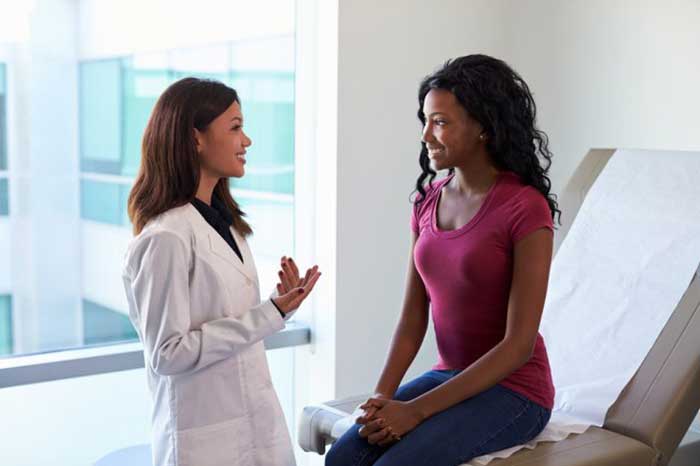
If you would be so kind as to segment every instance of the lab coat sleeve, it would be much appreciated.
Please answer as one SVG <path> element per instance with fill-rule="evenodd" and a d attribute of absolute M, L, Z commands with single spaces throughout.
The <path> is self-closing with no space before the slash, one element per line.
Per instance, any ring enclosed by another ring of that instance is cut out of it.
<path fill-rule="evenodd" d="M 298 308 L 297 308 L 285 314 L 284 319 L 282 319 L 286 322 L 287 321 L 297 312 Z M 276 287 L 270 295 L 271 300 L 278 297 L 280 295 L 279 294 Z"/>
<path fill-rule="evenodd" d="M 143 239 L 134 252 L 130 261 L 132 277 L 131 284 L 133 301 L 144 346 L 146 360 L 154 371 L 161 375 L 175 375 L 194 372 L 233 355 L 239 350 L 259 341 L 284 327 L 284 323 L 273 303 L 268 300 L 236 317 L 225 317 L 203 323 L 199 328 L 192 328 L 190 316 L 188 249 L 184 241 L 172 232 L 159 232 Z"/>

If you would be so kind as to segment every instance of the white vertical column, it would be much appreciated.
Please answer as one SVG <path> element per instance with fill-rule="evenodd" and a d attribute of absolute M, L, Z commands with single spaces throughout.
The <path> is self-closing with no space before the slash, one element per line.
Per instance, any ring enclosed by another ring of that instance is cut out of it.
<path fill-rule="evenodd" d="M 335 334 L 336 306 L 336 227 L 337 169 L 337 108 L 338 0 L 297 0 L 296 18 L 295 161 L 295 249 L 300 265 L 318 263 L 323 274 L 309 303 L 305 303 L 296 319 L 311 326 L 311 345 L 295 348 L 295 415 L 299 414 L 304 406 L 335 398 L 336 362 Z M 297 459 L 300 466 L 323 464 L 323 456 L 299 453 Z M 298 419 L 289 420 L 296 427 Z"/>
<path fill-rule="evenodd" d="M 69 0 L 37 0 L 30 15 L 28 40 L 18 45 L 10 83 L 13 104 L 10 111 L 12 141 L 10 151 L 12 229 L 12 285 L 14 297 L 15 339 L 17 352 L 28 352 L 80 344 L 82 340 L 82 327 L 80 307 L 80 234 L 78 118 L 78 85 L 76 43 L 77 3 Z"/>

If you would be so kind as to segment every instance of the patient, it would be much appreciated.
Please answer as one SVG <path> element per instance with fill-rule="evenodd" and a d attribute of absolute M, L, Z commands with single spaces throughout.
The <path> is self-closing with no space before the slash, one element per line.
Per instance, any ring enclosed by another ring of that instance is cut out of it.
<path fill-rule="evenodd" d="M 326 457 L 326 466 L 457 465 L 484 454 L 527 442 L 543 431 L 552 411 L 554 392 L 545 345 L 538 329 L 545 299 L 552 252 L 554 216 L 560 213 L 547 174 L 552 160 L 546 135 L 535 127 L 536 105 L 525 81 L 504 62 L 484 55 L 470 55 L 450 61 L 420 84 L 418 117 L 424 125 L 419 163 L 422 171 L 416 182 L 416 193 L 411 220 L 412 242 L 404 304 L 387 359 L 373 396 L 362 405 L 363 415 L 333 446 Z M 423 342 L 431 306 L 439 357 L 431 371 L 398 387 Z M 448 170 L 448 177 L 434 181 L 438 170 Z"/>

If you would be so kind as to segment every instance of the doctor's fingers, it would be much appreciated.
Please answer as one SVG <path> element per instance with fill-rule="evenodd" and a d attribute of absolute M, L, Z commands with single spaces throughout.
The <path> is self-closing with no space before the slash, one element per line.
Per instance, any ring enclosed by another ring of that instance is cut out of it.
<path fill-rule="evenodd" d="M 293 258 L 289 257 L 287 258 L 287 263 L 290 268 L 293 275 L 295 277 L 299 278 L 299 270 Z"/>
<path fill-rule="evenodd" d="M 298 286 L 301 280 L 298 269 L 292 258 L 285 257 L 284 255 L 280 262 L 280 266 L 282 270 L 293 284 L 292 288 Z"/>
<path fill-rule="evenodd" d="M 286 313 L 290 312 L 298 308 L 300 304 L 308 294 L 303 287 L 296 287 L 273 299 L 273 300 L 279 309 Z"/>
<path fill-rule="evenodd" d="M 283 269 L 278 272 L 278 277 L 281 284 L 285 293 L 298 286 L 295 280 L 287 274 Z"/>
<path fill-rule="evenodd" d="M 308 283 L 307 283 L 302 287 L 297 287 L 278 297 L 275 301 L 283 312 L 290 312 L 295 309 L 297 309 L 300 305 L 309 295 L 321 274 L 320 272 L 316 271 L 310 278 Z"/>
<path fill-rule="evenodd" d="M 305 292 L 301 294 L 302 300 L 305 299 L 310 294 L 321 275 L 321 273 L 315 266 L 313 271 L 302 287 Z"/>
<path fill-rule="evenodd" d="M 301 281 L 301 282 L 300 286 L 305 287 L 309 284 L 311 280 L 316 274 L 320 275 L 319 268 L 318 270 L 318 265 L 315 265 L 311 268 L 307 269 L 305 276 Z"/>

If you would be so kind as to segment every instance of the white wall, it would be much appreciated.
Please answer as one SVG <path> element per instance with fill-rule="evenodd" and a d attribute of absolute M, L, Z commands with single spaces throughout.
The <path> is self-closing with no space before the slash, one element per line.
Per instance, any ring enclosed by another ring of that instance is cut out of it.
<path fill-rule="evenodd" d="M 551 175 L 555 191 L 559 192 L 586 151 L 592 147 L 623 147 L 700 150 L 700 59 L 697 54 L 700 43 L 700 1 L 505 1 L 442 1 L 438 2 L 353 0 L 340 2 L 338 68 L 337 268 L 335 392 L 340 397 L 373 389 L 380 371 L 400 308 L 409 242 L 409 204 L 407 199 L 419 170 L 417 163 L 419 128 L 416 117 L 418 81 L 447 58 L 478 52 L 503 58 L 521 73 L 532 89 L 538 104 L 540 127 L 549 133 L 554 159 Z M 428 368 L 435 358 L 434 341 L 429 338 L 412 374 Z"/>
<path fill-rule="evenodd" d="M 409 223 L 410 205 L 409 198 L 419 172 L 418 161 L 420 126 L 416 118 L 418 82 L 449 57 L 486 50 L 499 54 L 502 46 L 500 33 L 494 28 L 503 14 L 503 8 L 486 1 L 470 2 L 455 0 L 437 2 L 360 0 L 340 2 L 338 60 L 337 273 L 336 328 L 336 394 L 341 397 L 372 390 L 380 373 L 402 302 L 404 281 L 408 262 L 410 234 Z M 434 339 L 429 337 L 411 372 L 411 376 L 428 369 L 436 359 Z"/>
<path fill-rule="evenodd" d="M 540 126 L 550 134 L 555 157 L 551 172 L 555 190 L 560 191 L 588 149 L 594 147 L 688 150 L 700 149 L 700 29 L 700 2 L 693 0 L 652 1 L 648 0 L 580 0 L 567 2 L 533 0 L 526 2 L 500 2 L 509 4 L 503 24 L 507 46 L 503 58 L 522 74 L 533 90 L 539 109 Z"/>

